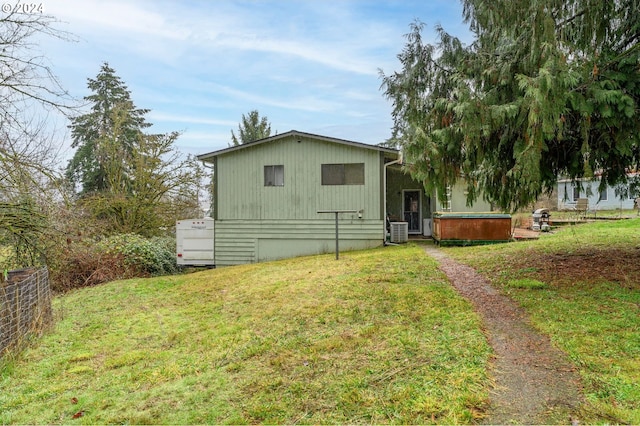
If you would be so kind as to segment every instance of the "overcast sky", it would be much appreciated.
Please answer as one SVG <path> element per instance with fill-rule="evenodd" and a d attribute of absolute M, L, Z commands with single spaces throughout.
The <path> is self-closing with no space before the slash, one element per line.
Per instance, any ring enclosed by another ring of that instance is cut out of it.
<path fill-rule="evenodd" d="M 73 34 L 78 41 L 45 40 L 42 47 L 62 85 L 78 100 L 88 95 L 87 78 L 95 78 L 103 62 L 107 62 L 126 83 L 136 106 L 152 110 L 147 117 L 154 132 L 182 131 L 176 147 L 184 153 L 200 154 L 228 147 L 231 129 L 236 130 L 242 115 L 256 109 L 272 123 L 272 133 L 296 130 L 372 144 L 380 143 L 390 137 L 391 107 L 380 90 L 379 69 L 388 74 L 400 68 L 396 56 L 402 49 L 411 22 L 418 19 L 426 24 L 424 39 L 433 41 L 436 23 L 469 43 L 470 37 L 461 17 L 462 7 L 458 0 L 351 1 L 347 0 L 313 1 L 177 1 L 43 0 L 44 11 L 60 20 L 58 28 Z"/>

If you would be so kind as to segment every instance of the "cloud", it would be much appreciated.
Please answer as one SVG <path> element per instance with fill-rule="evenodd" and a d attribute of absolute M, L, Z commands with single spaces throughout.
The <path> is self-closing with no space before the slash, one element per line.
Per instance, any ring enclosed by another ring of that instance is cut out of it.
<path fill-rule="evenodd" d="M 151 2 L 143 1 L 132 2 L 87 0 L 70 2 L 59 0 L 51 0 L 47 5 L 47 12 L 72 25 L 71 32 L 78 31 L 82 40 L 84 34 L 108 34 L 109 38 L 103 41 L 114 43 L 124 50 L 132 50 L 143 56 L 153 57 L 157 60 L 179 60 L 181 52 L 197 49 L 204 55 L 215 56 L 223 51 L 270 53 L 285 57 L 294 57 L 336 70 L 366 75 L 377 75 L 378 58 L 371 54 L 371 44 L 388 44 L 389 28 L 368 24 L 356 30 L 334 22 L 338 12 L 327 7 L 325 12 L 329 17 L 321 27 L 312 28 L 311 32 L 303 25 L 290 24 L 288 28 L 280 26 L 273 6 L 261 2 L 236 5 L 231 2 L 221 1 L 202 3 Z M 290 3 L 282 2 L 283 11 L 293 23 L 309 9 L 317 16 L 319 9 L 311 2 Z M 314 22 L 322 17 L 314 16 Z"/>
<path fill-rule="evenodd" d="M 428 24 L 424 39 L 431 41 L 435 22 L 441 22 L 446 29 L 457 28 L 448 21 L 451 14 L 460 22 L 460 3 L 447 0 L 376 0 L 343 0 L 331 2 L 310 0 L 214 0 L 192 0 L 181 2 L 173 0 L 46 0 L 45 11 L 68 23 L 64 29 L 78 36 L 79 43 L 44 42 L 43 47 L 65 86 L 78 98 L 87 95 L 86 79 L 95 77 L 102 61 L 108 61 L 127 85 L 137 106 L 152 109 L 147 118 L 161 132 L 184 129 L 177 144 L 199 152 L 228 146 L 231 129 L 236 129 L 242 114 L 254 109 L 269 118 L 273 129 L 287 131 L 292 128 L 314 132 L 331 131 L 329 135 L 367 142 L 385 140 L 392 124 L 389 103 L 380 92 L 379 68 L 389 73 L 400 66 L 395 56 L 402 50 L 409 23 L 420 17 Z"/>
<path fill-rule="evenodd" d="M 225 120 L 211 119 L 194 116 L 177 115 L 171 114 L 161 113 L 152 111 L 148 113 L 148 117 L 152 122 L 157 121 L 177 123 L 204 124 L 208 125 L 225 126 L 235 126 L 237 122 L 229 120 Z"/>
<path fill-rule="evenodd" d="M 172 25 L 167 18 L 144 2 L 107 1 L 89 0 L 77 1 L 49 0 L 46 4 L 46 12 L 63 21 L 71 23 L 75 26 L 95 30 L 107 31 L 118 36 L 124 36 L 128 34 L 145 35 L 166 39 L 185 40 L 190 32 L 187 28 L 183 28 Z"/>
<path fill-rule="evenodd" d="M 372 61 L 361 58 L 349 51 L 342 51 L 333 45 L 324 45 L 318 42 L 306 41 L 299 42 L 283 39 L 235 34 L 225 34 L 213 40 L 217 45 L 236 49 L 272 53 L 288 56 L 293 56 L 339 70 L 368 75 L 377 75 L 377 67 Z"/>
<path fill-rule="evenodd" d="M 231 142 L 231 135 L 230 131 L 224 132 L 212 132 L 186 131 L 176 140 L 176 145 L 182 152 L 196 155 L 214 151 L 221 149 L 227 148 Z"/>
<path fill-rule="evenodd" d="M 262 105 L 292 110 L 312 112 L 318 112 L 334 110 L 340 106 L 339 102 L 323 100 L 315 96 L 308 96 L 300 97 L 294 96 L 289 98 L 280 96 L 276 97 L 271 95 L 261 95 L 256 92 L 240 90 L 235 88 L 214 83 L 207 85 L 215 92 L 227 95 L 237 100 L 242 100 L 245 104 L 254 105 Z"/>

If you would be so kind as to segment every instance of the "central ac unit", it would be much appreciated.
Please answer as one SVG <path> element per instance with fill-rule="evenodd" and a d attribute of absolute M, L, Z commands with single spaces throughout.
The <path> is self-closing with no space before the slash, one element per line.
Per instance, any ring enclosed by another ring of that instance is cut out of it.
<path fill-rule="evenodd" d="M 390 227 L 390 242 L 395 243 L 406 243 L 408 240 L 408 222 L 391 222 Z"/>

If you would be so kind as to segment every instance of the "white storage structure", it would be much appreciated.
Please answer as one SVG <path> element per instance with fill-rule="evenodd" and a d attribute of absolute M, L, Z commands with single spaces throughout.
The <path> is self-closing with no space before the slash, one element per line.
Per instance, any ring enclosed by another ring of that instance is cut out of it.
<path fill-rule="evenodd" d="M 177 262 L 178 266 L 215 266 L 215 238 L 214 219 L 210 218 L 205 218 L 201 219 L 187 219 L 176 221 L 176 240 L 177 246 L 176 250 Z"/>

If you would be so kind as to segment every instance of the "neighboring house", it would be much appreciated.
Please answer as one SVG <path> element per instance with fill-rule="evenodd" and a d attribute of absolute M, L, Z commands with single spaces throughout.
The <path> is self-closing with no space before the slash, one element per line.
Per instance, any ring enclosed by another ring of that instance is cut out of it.
<path fill-rule="evenodd" d="M 214 180 L 215 260 L 217 266 L 240 264 L 304 255 L 335 252 L 335 215 L 318 212 L 332 210 L 351 210 L 355 213 L 340 213 L 339 218 L 340 250 L 363 249 L 382 245 L 386 237 L 386 214 L 394 221 L 407 221 L 410 234 L 430 234 L 430 219 L 437 206 L 434 198 L 426 194 L 423 185 L 401 171 L 399 150 L 295 131 L 290 131 L 275 136 L 201 155 L 197 159 L 214 166 Z M 452 194 L 452 208 L 466 210 L 463 203 L 454 206 L 459 197 Z M 476 211 L 489 211 L 491 206 L 485 203 L 475 205 Z"/>
<path fill-rule="evenodd" d="M 601 191 L 599 190 L 600 178 L 596 176 L 592 179 L 582 179 L 574 182 L 569 179 L 560 179 L 557 184 L 558 206 L 558 210 L 570 210 L 575 209 L 579 199 L 588 199 L 588 210 L 603 210 L 630 209 L 634 209 L 634 197 L 622 196 L 617 195 L 614 187 L 608 186 Z"/>

